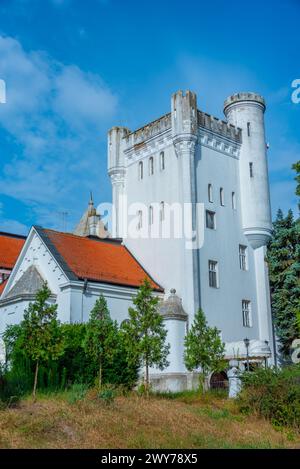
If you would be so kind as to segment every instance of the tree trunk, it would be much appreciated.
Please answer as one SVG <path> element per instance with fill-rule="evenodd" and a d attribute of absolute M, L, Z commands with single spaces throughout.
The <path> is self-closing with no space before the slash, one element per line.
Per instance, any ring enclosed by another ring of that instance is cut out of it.
<path fill-rule="evenodd" d="M 145 365 L 145 384 L 146 396 L 149 397 L 149 369 L 148 360 L 146 360 Z"/>
<path fill-rule="evenodd" d="M 102 357 L 100 357 L 99 364 L 99 377 L 98 386 L 99 392 L 101 391 L 102 383 Z"/>
<path fill-rule="evenodd" d="M 36 363 L 35 374 L 34 380 L 33 393 L 33 399 L 35 402 L 36 398 L 36 394 L 37 382 L 39 366 L 39 362 L 37 359 Z"/>

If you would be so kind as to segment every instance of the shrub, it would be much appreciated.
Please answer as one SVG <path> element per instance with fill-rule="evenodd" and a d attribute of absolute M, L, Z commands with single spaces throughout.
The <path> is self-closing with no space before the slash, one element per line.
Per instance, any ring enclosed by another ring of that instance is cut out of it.
<path fill-rule="evenodd" d="M 300 429 L 300 365 L 293 366 L 279 370 L 272 368 L 260 368 L 252 372 L 246 372 L 242 377 L 242 388 L 237 401 L 241 411 L 248 413 L 255 413 L 268 419 L 277 427 L 289 426 Z"/>
<path fill-rule="evenodd" d="M 113 386 L 109 385 L 104 385 L 101 390 L 98 394 L 99 399 L 104 403 L 104 404 L 109 405 L 113 403 L 116 396 L 116 392 Z"/>
<path fill-rule="evenodd" d="M 76 383 L 72 385 L 68 391 L 67 395 L 67 399 L 70 404 L 73 404 L 80 400 L 84 399 L 86 395 L 88 390 L 88 386 L 84 384 L 80 383 Z"/>

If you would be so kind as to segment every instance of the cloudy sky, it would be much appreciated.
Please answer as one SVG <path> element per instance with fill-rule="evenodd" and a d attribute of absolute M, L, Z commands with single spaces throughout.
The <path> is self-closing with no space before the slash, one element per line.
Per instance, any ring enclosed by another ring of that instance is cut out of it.
<path fill-rule="evenodd" d="M 67 229 L 71 229 L 85 209 L 90 189 L 97 203 L 111 200 L 110 185 L 106 170 L 106 132 L 113 125 L 124 125 L 133 129 L 169 111 L 171 94 L 178 89 L 190 89 L 196 92 L 200 109 L 222 118 L 223 100 L 232 93 L 251 90 L 263 94 L 267 101 L 266 123 L 273 213 L 280 207 L 285 211 L 291 207 L 296 211 L 295 185 L 291 164 L 300 159 L 300 104 L 294 104 L 291 99 L 293 79 L 300 79 L 300 38 L 299 34 L 300 0 L 274 1 L 226 1 L 202 2 L 194 0 L 150 0 L 0 0 L 0 78 L 6 81 L 8 103 L 0 105 L 0 229 L 24 234 L 33 223 L 59 229 L 63 228 L 63 212 L 67 212 Z"/>

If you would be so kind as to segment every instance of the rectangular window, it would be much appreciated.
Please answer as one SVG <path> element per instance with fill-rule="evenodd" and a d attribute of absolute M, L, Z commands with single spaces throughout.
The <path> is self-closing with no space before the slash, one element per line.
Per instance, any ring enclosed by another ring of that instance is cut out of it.
<path fill-rule="evenodd" d="M 242 300 L 242 308 L 243 322 L 243 326 L 246 327 L 250 327 L 252 326 L 251 313 L 251 302 L 248 300 Z"/>
<path fill-rule="evenodd" d="M 215 229 L 216 227 L 215 214 L 216 213 L 208 210 L 206 210 L 206 227 L 210 229 Z"/>
<path fill-rule="evenodd" d="M 245 271 L 248 269 L 247 262 L 247 247 L 243 245 L 239 245 L 239 257 L 240 269 Z"/>
<path fill-rule="evenodd" d="M 209 265 L 209 286 L 214 288 L 218 288 L 218 263 L 215 261 L 211 260 L 210 259 L 208 263 Z"/>
<path fill-rule="evenodd" d="M 251 161 L 249 164 L 249 169 L 250 177 L 253 178 L 253 164 Z"/>

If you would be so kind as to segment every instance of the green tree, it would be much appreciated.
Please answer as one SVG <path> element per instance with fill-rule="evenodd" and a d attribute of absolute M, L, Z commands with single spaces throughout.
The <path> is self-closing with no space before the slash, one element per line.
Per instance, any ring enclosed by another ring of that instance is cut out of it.
<path fill-rule="evenodd" d="M 200 374 L 199 379 L 202 392 L 205 392 L 205 384 L 209 373 L 211 372 L 224 370 L 225 365 L 224 356 L 225 346 L 220 337 L 220 331 L 215 327 L 209 327 L 203 311 L 200 308 L 195 315 L 193 323 L 185 338 L 185 350 L 184 359 L 186 367 L 190 372 L 200 368 Z"/>
<path fill-rule="evenodd" d="M 296 190 L 296 195 L 300 197 L 300 160 L 294 164 L 292 165 L 292 169 L 296 172 L 296 176 L 295 179 L 297 183 Z"/>
<path fill-rule="evenodd" d="M 269 244 L 267 257 L 269 268 L 272 313 L 275 327 L 276 335 L 280 342 L 279 350 L 281 354 L 281 360 L 284 362 L 290 360 L 291 345 L 294 339 L 299 337 L 299 331 L 297 323 L 297 318 L 300 308 L 300 225 L 299 220 L 294 220 L 293 213 L 290 209 L 286 217 L 284 217 L 283 212 L 279 209 L 273 227 L 273 236 Z"/>
<path fill-rule="evenodd" d="M 166 343 L 167 332 L 163 322 L 163 318 L 158 310 L 158 305 L 159 299 L 153 295 L 152 289 L 149 281 L 145 279 L 133 301 L 135 308 L 129 308 L 129 320 L 123 323 L 122 329 L 129 362 L 133 364 L 138 363 L 145 368 L 144 382 L 147 396 L 149 392 L 149 368 L 155 366 L 162 370 L 169 365 L 167 358 L 169 353 L 170 345 Z"/>
<path fill-rule="evenodd" d="M 117 323 L 111 319 L 105 298 L 101 295 L 97 300 L 90 314 L 90 318 L 86 327 L 86 335 L 84 341 L 84 348 L 87 354 L 97 361 L 99 369 L 98 374 L 98 387 L 100 392 L 102 385 L 103 363 L 104 365 L 104 359 L 106 363 L 112 362 L 117 349 L 118 335 L 118 330 Z"/>
<path fill-rule="evenodd" d="M 21 343 L 25 355 L 35 363 L 35 369 L 33 389 L 33 397 L 35 400 L 39 366 L 41 362 L 46 363 L 52 360 L 57 360 L 63 353 L 64 343 L 59 321 L 57 319 L 57 304 L 49 304 L 49 299 L 52 293 L 45 282 L 43 286 L 36 294 L 34 302 L 29 304 L 28 308 L 24 313 L 24 318 L 20 325 L 20 330 L 19 345 Z"/>

